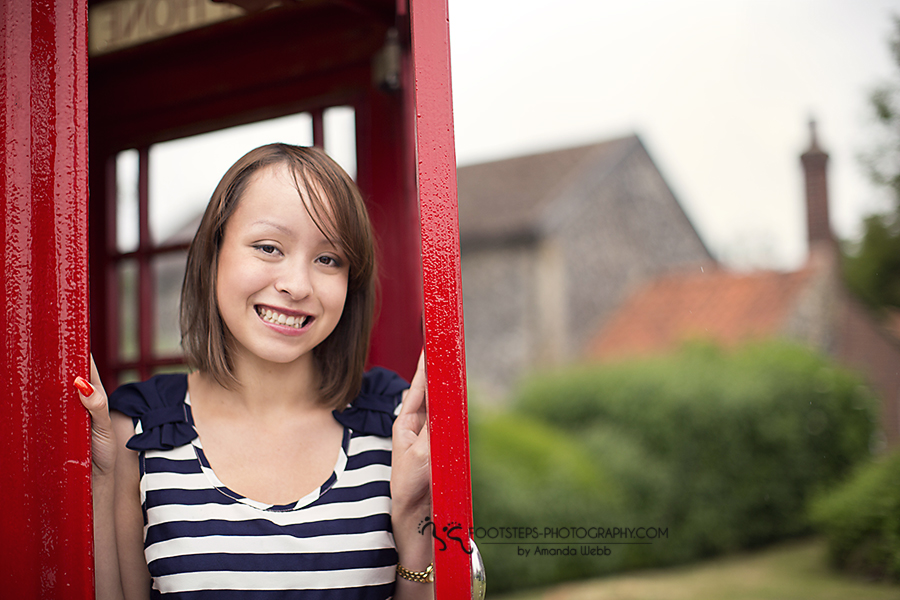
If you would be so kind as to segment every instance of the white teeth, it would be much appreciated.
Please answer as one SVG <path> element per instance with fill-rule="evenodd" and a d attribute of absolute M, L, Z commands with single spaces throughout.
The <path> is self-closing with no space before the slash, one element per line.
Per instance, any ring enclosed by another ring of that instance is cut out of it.
<path fill-rule="evenodd" d="M 279 313 L 267 308 L 259 308 L 257 311 L 261 318 L 265 321 L 271 323 L 284 325 L 299 329 L 307 322 L 309 316 L 289 316 Z"/>

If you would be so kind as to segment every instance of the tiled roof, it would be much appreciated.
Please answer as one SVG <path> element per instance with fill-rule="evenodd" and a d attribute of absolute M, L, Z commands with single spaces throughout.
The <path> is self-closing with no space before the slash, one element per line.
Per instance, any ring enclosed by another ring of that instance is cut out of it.
<path fill-rule="evenodd" d="M 584 169 L 608 169 L 630 150 L 639 144 L 638 138 L 634 135 L 597 144 L 461 167 L 457 170 L 460 229 L 462 239 L 497 237 L 532 233 L 538 225 L 545 208 L 556 198 L 561 187 L 566 185 Z"/>
<path fill-rule="evenodd" d="M 586 348 L 590 358 L 611 359 L 629 356 L 657 354 L 673 350 L 686 341 L 709 340 L 728 346 L 744 341 L 774 336 L 781 330 L 810 278 L 812 271 L 808 268 L 797 272 L 761 272 L 742 274 L 719 270 L 668 275 L 653 281 L 636 291 L 614 313 L 603 330 Z"/>

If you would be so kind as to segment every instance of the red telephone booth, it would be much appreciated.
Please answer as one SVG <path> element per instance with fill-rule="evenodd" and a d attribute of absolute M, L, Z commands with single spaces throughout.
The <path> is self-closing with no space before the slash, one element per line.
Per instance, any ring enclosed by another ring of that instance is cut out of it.
<path fill-rule="evenodd" d="M 380 245 L 381 307 L 369 360 L 411 377 L 424 336 L 427 358 L 435 523 L 472 527 L 455 176 L 446 1 L 420 0 L 290 0 L 265 10 L 246 12 L 230 4 L 212 5 L 202 0 L 8 0 L 0 10 L 2 57 L 0 183 L 3 187 L 5 284 L 3 377 L 9 389 L 2 420 L 4 500 L 2 589 L 18 597 L 92 597 L 89 436 L 86 417 L 69 382 L 87 372 L 88 341 L 108 389 L 122 376 L 143 377 L 181 364 L 179 353 L 158 343 L 158 320 L 165 298 L 158 293 L 164 265 L 177 264 L 187 248 L 184 240 L 155 236 L 150 217 L 155 209 L 150 184 L 156 144 L 231 127 L 301 113 L 309 116 L 312 142 L 322 146 L 329 135 L 329 111 L 341 106 L 352 113 L 357 180 L 368 202 Z M 435 553 L 436 593 L 441 600 L 470 597 L 471 549 L 449 548 Z M 122 214 L 122 175 L 117 166 L 124 151 L 135 157 L 135 208 L 130 221 Z M 137 232 L 132 244 L 119 244 L 124 221 Z M 125 313 L 132 315 L 134 330 L 124 337 Z M 90 59 L 87 40 L 87 10 L 91 10 Z M 253 0 L 234 0 L 247 6 L 264 4 Z"/>

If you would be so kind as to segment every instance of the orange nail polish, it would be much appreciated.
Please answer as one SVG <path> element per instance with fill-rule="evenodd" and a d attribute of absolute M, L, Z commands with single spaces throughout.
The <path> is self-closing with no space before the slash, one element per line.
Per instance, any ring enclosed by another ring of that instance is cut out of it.
<path fill-rule="evenodd" d="M 79 376 L 74 379 L 74 385 L 86 398 L 94 394 L 94 389 L 85 379 Z"/>

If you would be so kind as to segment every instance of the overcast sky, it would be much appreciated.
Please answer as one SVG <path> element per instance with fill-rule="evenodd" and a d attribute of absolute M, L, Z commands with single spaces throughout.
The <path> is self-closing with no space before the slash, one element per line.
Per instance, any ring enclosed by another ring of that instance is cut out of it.
<path fill-rule="evenodd" d="M 734 264 L 794 268 L 801 264 L 806 253 L 802 175 L 798 158 L 809 142 L 809 117 L 817 119 L 820 143 L 831 156 L 829 172 L 833 227 L 844 238 L 857 235 L 862 216 L 885 206 L 885 197 L 868 182 L 856 156 L 871 146 L 875 130 L 868 117 L 867 95 L 877 84 L 900 78 L 891 64 L 888 47 L 894 14 L 900 14 L 900 0 L 636 0 L 609 2 L 590 0 L 449 0 L 457 155 L 460 165 L 596 142 L 637 132 L 711 251 Z"/>

